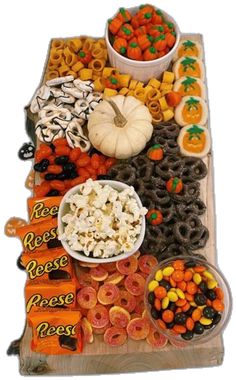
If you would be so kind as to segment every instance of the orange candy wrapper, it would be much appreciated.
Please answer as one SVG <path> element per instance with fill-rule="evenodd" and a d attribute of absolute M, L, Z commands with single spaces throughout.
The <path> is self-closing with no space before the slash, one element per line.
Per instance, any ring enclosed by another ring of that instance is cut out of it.
<path fill-rule="evenodd" d="M 37 313 L 33 313 L 28 319 L 29 324 L 32 328 L 32 336 L 31 347 L 32 351 L 50 355 L 77 354 L 82 352 L 82 341 L 80 321 L 81 321 L 81 313 L 77 310 L 60 310 L 50 309 L 50 311 L 41 311 Z"/>
<path fill-rule="evenodd" d="M 25 291 L 26 311 L 27 315 L 39 310 L 42 308 L 75 308 L 76 302 L 76 282 L 73 280 L 62 280 L 64 281 L 56 280 L 33 281 L 28 280 L 25 287 Z"/>
<path fill-rule="evenodd" d="M 56 217 L 58 213 L 60 202 L 61 204 L 62 197 L 58 196 L 54 196 L 56 197 L 36 197 L 30 198 L 27 200 L 29 215 L 30 223 L 35 224 L 33 223 L 38 223 L 44 221 L 50 220 Z"/>
<path fill-rule="evenodd" d="M 29 279 L 33 281 L 34 280 L 48 280 L 71 279 L 73 276 L 73 271 L 71 258 L 63 248 L 56 248 L 47 250 L 44 251 L 34 252 L 34 254 L 25 251 L 22 255 L 21 261 L 26 270 Z"/>
<path fill-rule="evenodd" d="M 36 250 L 41 251 L 46 250 L 50 248 L 54 248 L 62 244 L 58 240 L 58 231 L 57 218 L 55 218 L 44 222 L 33 224 L 18 228 L 16 231 L 16 235 L 19 236 L 22 242 L 24 251 L 33 252 Z"/>

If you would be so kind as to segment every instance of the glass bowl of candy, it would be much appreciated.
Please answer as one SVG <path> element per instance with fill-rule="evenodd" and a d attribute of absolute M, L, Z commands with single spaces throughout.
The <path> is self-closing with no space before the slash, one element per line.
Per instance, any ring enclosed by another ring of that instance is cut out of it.
<path fill-rule="evenodd" d="M 166 259 L 157 265 L 147 279 L 145 294 L 145 303 L 146 309 L 151 320 L 160 333 L 164 335 L 178 346 L 185 343 L 200 343 L 208 341 L 222 332 L 228 323 L 231 314 L 232 306 L 232 298 L 230 288 L 223 274 L 213 265 L 204 259 L 192 256 L 179 256 Z"/>

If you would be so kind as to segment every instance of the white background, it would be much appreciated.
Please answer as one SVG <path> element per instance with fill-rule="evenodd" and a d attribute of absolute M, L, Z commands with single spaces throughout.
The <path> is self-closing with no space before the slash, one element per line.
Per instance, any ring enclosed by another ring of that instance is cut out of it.
<path fill-rule="evenodd" d="M 10 342 L 20 336 L 24 325 L 24 302 L 23 291 L 25 280 L 25 274 L 17 269 L 16 260 L 21 251 L 20 241 L 5 237 L 2 230 L 5 222 L 11 215 L 27 218 L 26 200 L 30 195 L 29 190 L 25 189 L 24 182 L 31 166 L 31 162 L 23 162 L 18 159 L 17 152 L 22 143 L 28 141 L 24 128 L 24 116 L 23 107 L 28 103 L 40 80 L 50 38 L 75 36 L 82 34 L 97 36 L 103 36 L 106 20 L 115 13 L 118 7 L 139 5 L 139 0 L 116 0 L 96 1 L 54 0 L 42 1 L 22 0 L 18 1 L 7 0 L 1 1 L 0 10 L 1 19 L 0 48 L 0 125 L 1 136 L 0 145 L 0 169 L 1 187 L 0 208 L 1 228 L 0 279 L 1 283 L 0 292 L 1 313 L 0 338 L 1 372 L 5 378 L 14 379 L 19 378 L 17 357 L 6 357 L 6 350 Z M 233 0 L 218 1 L 202 0 L 152 0 L 154 4 L 170 13 L 177 21 L 182 32 L 199 32 L 204 35 L 206 54 L 207 72 L 210 102 L 215 172 L 215 185 L 217 230 L 218 263 L 231 285 L 233 294 L 236 294 L 235 225 L 236 216 L 235 203 L 235 152 L 236 148 L 235 117 L 236 108 L 235 83 L 236 66 L 235 61 L 235 15 L 233 9 Z M 222 367 L 171 371 L 165 371 L 161 373 L 148 373 L 146 378 L 155 379 L 158 375 L 164 380 L 174 376 L 175 380 L 182 379 L 184 375 L 193 380 L 200 377 L 213 378 L 217 375 L 224 376 L 227 371 L 235 367 L 235 356 L 233 335 L 235 331 L 234 314 L 224 334 L 225 358 Z M 145 374 L 122 375 L 130 379 L 142 379 Z"/>

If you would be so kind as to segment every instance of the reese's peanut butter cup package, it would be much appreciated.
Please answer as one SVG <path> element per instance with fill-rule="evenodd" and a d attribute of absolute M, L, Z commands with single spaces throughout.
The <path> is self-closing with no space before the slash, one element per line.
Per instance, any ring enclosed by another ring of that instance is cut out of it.
<path fill-rule="evenodd" d="M 56 217 L 58 213 L 60 202 L 61 204 L 62 197 L 58 196 L 54 196 L 56 197 L 37 197 L 29 198 L 27 201 L 30 221 L 32 224 L 42 222 L 48 220 L 50 220 Z"/>
<path fill-rule="evenodd" d="M 74 308 L 76 304 L 76 285 L 75 281 L 71 280 L 55 280 L 33 281 L 27 280 L 25 288 L 25 294 L 26 310 L 27 316 L 33 312 L 37 311 L 41 308 Z"/>
<path fill-rule="evenodd" d="M 28 319 L 29 324 L 32 328 L 32 336 L 31 347 L 32 351 L 48 354 L 56 355 L 69 354 L 77 354 L 82 352 L 82 340 L 80 320 L 81 320 L 81 314 L 79 310 L 61 310 L 49 309 L 51 310 L 40 311 L 31 315 Z"/>
<path fill-rule="evenodd" d="M 41 251 L 51 248 L 55 248 L 62 245 L 58 238 L 58 233 L 57 218 L 43 222 L 34 224 L 30 224 L 23 227 L 18 228 L 16 231 L 17 236 L 19 236 L 22 242 L 24 251 L 33 252 L 36 250 Z"/>
<path fill-rule="evenodd" d="M 27 252 L 27 251 L 22 254 L 21 261 L 23 266 L 24 266 L 30 280 L 44 280 L 71 279 L 73 276 L 73 272 L 72 261 L 70 257 L 63 248 L 56 248 L 32 253 Z"/>

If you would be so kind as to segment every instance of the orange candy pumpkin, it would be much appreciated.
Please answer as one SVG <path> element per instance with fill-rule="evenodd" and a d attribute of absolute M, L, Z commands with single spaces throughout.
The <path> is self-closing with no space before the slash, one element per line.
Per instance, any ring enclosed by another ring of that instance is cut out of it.
<path fill-rule="evenodd" d="M 172 177 L 167 181 L 166 185 L 166 189 L 167 187 L 168 192 L 173 193 L 180 193 L 182 191 L 183 187 L 183 183 L 181 179 L 177 177 Z"/>
<path fill-rule="evenodd" d="M 162 160 L 163 156 L 163 150 L 160 144 L 156 144 L 154 145 L 150 148 L 148 150 L 147 154 L 148 158 L 154 161 L 157 161 Z"/>

